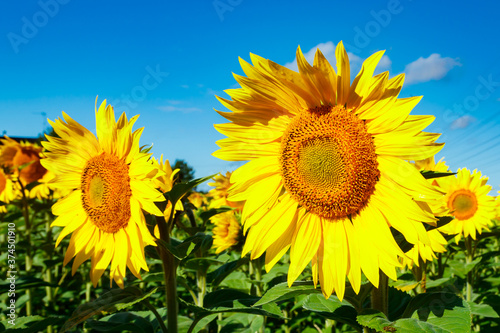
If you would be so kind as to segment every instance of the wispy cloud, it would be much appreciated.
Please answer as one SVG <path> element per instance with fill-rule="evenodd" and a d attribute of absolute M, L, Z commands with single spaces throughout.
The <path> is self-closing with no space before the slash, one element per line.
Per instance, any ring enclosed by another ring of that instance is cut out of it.
<path fill-rule="evenodd" d="M 331 64 L 335 64 L 335 46 L 332 41 L 327 41 L 329 42 L 319 44 L 315 46 L 308 51 L 304 53 L 304 55 L 307 61 L 312 64 L 313 62 L 316 51 L 319 48 L 325 57 Z M 293 61 L 285 64 L 284 66 L 295 71 L 298 71 L 298 67 L 296 58 Z M 304 52 L 304 50 L 301 51 Z"/>
<path fill-rule="evenodd" d="M 466 128 L 467 127 L 471 124 L 477 120 L 474 117 L 467 115 L 455 119 L 451 124 L 449 128 L 453 130 Z"/>
<path fill-rule="evenodd" d="M 186 113 L 199 112 L 203 111 L 199 108 L 195 107 L 181 107 L 170 105 L 166 105 L 168 106 L 162 106 L 158 107 L 159 110 L 167 112 L 179 112 Z"/>
<path fill-rule="evenodd" d="M 439 80 L 445 77 L 450 70 L 457 66 L 461 66 L 461 63 L 456 59 L 448 57 L 443 57 L 439 54 L 435 53 L 426 58 L 421 57 L 415 61 L 406 66 L 404 71 L 406 75 L 405 82 L 407 84 L 412 84 L 431 81 L 432 80 Z"/>
<path fill-rule="evenodd" d="M 306 60 L 311 64 L 313 63 L 315 54 L 317 49 L 320 49 L 323 54 L 332 66 L 336 66 L 335 50 L 335 46 L 333 42 L 329 41 L 325 43 L 320 43 L 304 53 Z M 357 75 L 365 59 L 355 54 L 348 52 L 349 59 L 351 71 L 351 76 Z M 389 69 L 393 63 L 388 56 L 384 55 L 381 59 L 376 69 L 376 73 L 379 73 Z M 285 68 L 286 67 L 293 70 L 298 71 L 297 61 L 295 58 L 294 61 L 285 64 Z"/>
<path fill-rule="evenodd" d="M 157 109 L 158 109 L 165 112 L 177 112 L 186 113 L 199 112 L 203 111 L 199 108 L 195 107 L 190 107 L 182 106 L 183 103 L 184 105 L 184 101 L 180 100 L 167 100 L 166 102 L 170 105 L 166 105 L 157 107 Z"/>

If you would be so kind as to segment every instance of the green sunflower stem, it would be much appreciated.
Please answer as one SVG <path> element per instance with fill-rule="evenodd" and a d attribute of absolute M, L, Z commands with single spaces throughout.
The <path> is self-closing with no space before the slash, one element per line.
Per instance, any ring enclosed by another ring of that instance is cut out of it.
<path fill-rule="evenodd" d="M 388 316 L 388 289 L 389 291 L 388 282 L 388 277 L 381 271 L 379 271 L 379 284 L 378 288 L 374 287 L 371 293 L 371 302 L 372 308 L 381 312 Z"/>
<path fill-rule="evenodd" d="M 22 211 L 25 222 L 25 238 L 27 245 L 26 249 L 25 262 L 25 270 L 28 277 L 32 267 L 31 244 L 31 226 L 29 212 L 29 206 L 28 199 L 26 196 L 26 191 L 24 186 L 20 179 L 18 182 L 21 188 L 22 198 Z M 27 288 L 26 291 L 27 300 L 26 303 L 26 315 L 31 317 L 32 313 L 32 296 L 31 289 Z"/>
<path fill-rule="evenodd" d="M 165 283 L 166 296 L 167 316 L 167 325 L 168 333 L 177 333 L 178 329 L 177 319 L 178 309 L 177 295 L 176 276 L 177 263 L 173 255 L 165 248 L 159 248 L 158 251 L 162 261 Z M 170 214 L 169 223 L 165 223 L 164 217 L 156 217 L 160 234 L 160 239 L 169 244 L 171 243 L 170 236 L 171 222 L 173 219 L 173 214 Z"/>
<path fill-rule="evenodd" d="M 263 261 L 264 259 L 262 255 L 261 257 L 260 257 L 253 261 L 254 266 L 254 270 L 256 283 L 255 282 L 256 288 L 256 295 L 260 297 L 262 297 L 263 293 L 262 282 L 262 277 Z M 267 316 L 264 316 L 262 325 L 259 330 L 260 333 L 266 332 L 265 331 L 267 319 Z"/>
<path fill-rule="evenodd" d="M 473 259 L 474 253 L 472 246 L 472 238 L 469 236 L 465 238 L 465 253 L 466 263 L 467 265 L 471 263 L 472 263 Z M 467 274 L 466 291 L 466 300 L 468 301 L 472 301 L 473 283 L 473 273 L 471 269 Z"/>

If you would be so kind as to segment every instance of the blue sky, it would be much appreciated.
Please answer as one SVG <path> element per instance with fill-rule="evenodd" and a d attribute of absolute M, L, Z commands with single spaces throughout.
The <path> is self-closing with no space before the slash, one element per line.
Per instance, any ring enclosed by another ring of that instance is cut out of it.
<path fill-rule="evenodd" d="M 145 127 L 141 144 L 154 144 L 154 156 L 162 154 L 171 161 L 184 159 L 195 168 L 197 177 L 234 169 L 240 164 L 221 161 L 210 155 L 217 149 L 215 141 L 224 137 L 213 129 L 213 124 L 225 122 L 213 109 L 224 109 L 213 95 L 225 95 L 223 90 L 236 87 L 232 72 L 242 74 L 237 57 L 249 60 L 249 53 L 254 53 L 292 68 L 298 44 L 305 54 L 312 55 L 317 46 L 332 60 L 334 47 L 342 39 L 350 56 L 354 71 L 360 68 L 361 62 L 375 51 L 387 50 L 378 71 L 389 70 L 393 76 L 403 72 L 407 74 L 401 97 L 424 95 L 423 99 L 414 110 L 414 114 L 433 114 L 437 119 L 427 130 L 442 133 L 441 142 L 447 142 L 439 157 L 444 156 L 452 170 L 462 167 L 477 168 L 490 177 L 490 183 L 497 192 L 500 188 L 500 133 L 500 50 L 498 42 L 498 14 L 500 6 L 494 2 L 416 1 L 265 1 L 233 0 L 199 1 L 93 1 L 63 0 L 11 1 L 0 2 L 0 131 L 12 136 L 37 136 L 48 125 L 45 118 L 56 119 L 64 111 L 89 129 L 95 129 L 94 106 L 96 96 L 111 103 L 120 114 L 123 110 L 130 116 L 141 114 L 136 125 Z"/>

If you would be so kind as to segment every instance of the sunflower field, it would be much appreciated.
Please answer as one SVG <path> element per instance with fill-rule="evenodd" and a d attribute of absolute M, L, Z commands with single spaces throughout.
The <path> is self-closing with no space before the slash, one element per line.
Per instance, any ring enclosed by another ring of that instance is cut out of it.
<path fill-rule="evenodd" d="M 1 332 L 222 332 L 498 332 L 500 328 L 499 200 L 485 175 L 464 165 L 448 166 L 443 159 L 436 161 L 434 156 L 441 150 L 440 134 L 423 131 L 434 121 L 434 116 L 410 114 L 422 97 L 397 98 L 404 82 L 404 73 L 390 78 L 388 72 L 373 74 L 384 53 L 378 52 L 366 59 L 358 75 L 351 79 L 349 58 L 341 41 L 336 47 L 336 71 L 319 50 L 310 65 L 299 48 L 296 55 L 298 72 L 252 54 L 250 63 L 240 60 L 245 76 L 234 75 L 240 87 L 226 91 L 230 98 L 217 97 L 226 110 L 217 112 L 229 122 L 214 126 L 225 138 L 216 143 L 221 148 L 212 154 L 222 160 L 247 162 L 234 171 L 194 179 L 161 156 L 152 156 L 151 147 L 139 142 L 145 128 L 133 129 L 138 116 L 117 115 L 105 100 L 95 105 L 95 133 L 64 112 L 59 119 L 48 120 L 53 130 L 35 142 L 19 141 L 6 136 L 0 139 L 0 224 L 2 289 Z M 212 189 L 206 193 L 196 189 L 206 181 Z"/>

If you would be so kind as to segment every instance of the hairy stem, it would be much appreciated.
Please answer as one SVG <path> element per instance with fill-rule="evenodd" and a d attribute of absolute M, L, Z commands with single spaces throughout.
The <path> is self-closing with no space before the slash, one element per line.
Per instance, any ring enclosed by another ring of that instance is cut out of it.
<path fill-rule="evenodd" d="M 373 287 L 371 295 L 371 302 L 372 308 L 382 312 L 388 317 L 388 277 L 381 271 L 379 271 L 379 284 L 378 288 Z"/>
<path fill-rule="evenodd" d="M 162 262 L 165 282 L 167 313 L 167 325 L 169 333 L 177 333 L 177 316 L 178 310 L 177 297 L 176 274 L 177 263 L 173 255 L 168 250 L 161 246 L 158 250 Z M 170 244 L 170 229 L 174 210 L 172 208 L 168 225 L 165 221 L 163 217 L 157 217 L 157 221 L 160 234 L 160 239 L 164 241 L 165 243 Z"/>

